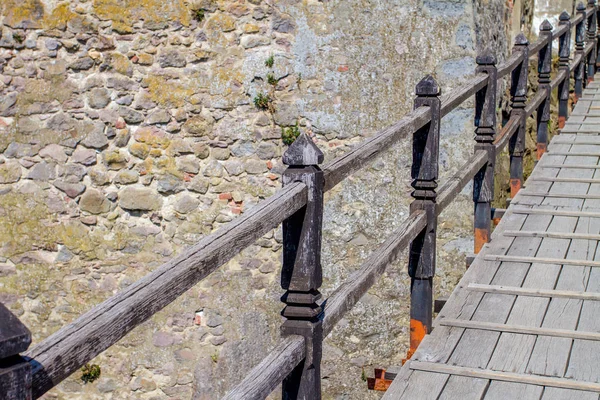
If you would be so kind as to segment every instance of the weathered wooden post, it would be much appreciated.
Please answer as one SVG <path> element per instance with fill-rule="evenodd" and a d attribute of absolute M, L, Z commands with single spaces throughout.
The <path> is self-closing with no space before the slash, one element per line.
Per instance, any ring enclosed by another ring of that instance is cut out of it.
<path fill-rule="evenodd" d="M 552 68 L 552 26 L 547 19 L 541 24 L 539 37 L 542 39 L 546 39 L 546 43 L 539 52 L 538 59 L 538 91 L 546 91 L 546 97 L 537 110 L 537 159 L 539 160 L 547 150 L 548 136 L 548 123 L 550 119 L 551 87 L 551 80 L 550 76 Z"/>
<path fill-rule="evenodd" d="M 431 332 L 433 309 L 433 279 L 435 275 L 436 259 L 436 233 L 437 229 L 436 194 L 437 183 L 439 172 L 439 152 L 441 108 L 440 89 L 434 78 L 430 74 L 416 85 L 416 98 L 414 104 L 415 109 L 424 106 L 429 107 L 431 111 L 431 122 L 413 134 L 413 162 L 411 172 L 413 190 L 412 194 L 413 200 L 410 207 L 411 212 L 418 210 L 424 210 L 427 216 L 427 226 L 412 242 L 410 248 L 408 270 L 411 281 L 410 334 L 410 348 L 406 358 L 410 359 L 425 335 Z"/>
<path fill-rule="evenodd" d="M 587 83 L 594 81 L 594 77 L 596 69 L 596 62 L 597 40 L 597 17 L 596 0 L 588 0 L 588 8 L 592 8 L 593 11 L 588 18 L 587 25 L 587 39 L 588 43 L 593 43 L 592 50 L 588 53 L 587 62 Z"/>
<path fill-rule="evenodd" d="M 27 400 L 32 398 L 32 378 L 31 365 L 18 354 L 26 351 L 31 342 L 31 336 L 30 332 L 24 324 L 0 302 L 0 398 L 14 400 Z"/>
<path fill-rule="evenodd" d="M 497 75 L 496 58 L 488 48 L 483 54 L 477 57 L 476 61 L 478 65 L 476 72 L 487 73 L 488 77 L 487 85 L 476 93 L 475 127 L 476 140 L 475 151 L 482 150 L 487 152 L 488 158 L 487 162 L 477 174 L 474 179 L 474 190 L 473 194 L 474 206 L 474 251 L 476 255 L 490 239 L 491 229 L 491 204 L 494 194 L 494 172 L 496 153 L 494 142 L 496 131 L 496 118 Z"/>
<path fill-rule="evenodd" d="M 586 71 L 585 63 L 586 63 L 584 54 L 585 40 L 585 28 L 586 20 L 585 16 L 586 10 L 583 2 L 579 2 L 576 9 L 578 15 L 582 15 L 582 20 L 576 25 L 575 56 L 581 56 L 581 61 L 575 69 L 574 74 L 575 86 L 574 84 L 575 100 L 578 101 L 582 97 Z"/>
<path fill-rule="evenodd" d="M 281 299 L 285 304 L 282 314 L 286 319 L 282 326 L 282 335 L 304 335 L 306 346 L 306 358 L 282 383 L 282 399 L 298 399 L 317 400 L 321 398 L 321 378 L 320 367 L 322 352 L 322 309 L 317 303 L 321 296 L 319 289 L 322 284 L 321 250 L 324 180 L 323 173 L 317 165 L 325 160 L 323 154 L 306 134 L 302 133 L 283 155 L 283 161 L 288 167 L 283 176 L 283 186 L 296 182 L 303 182 L 308 188 L 308 204 L 283 222 L 283 263 L 281 280 L 282 288 L 287 291 Z"/>
<path fill-rule="evenodd" d="M 570 59 L 571 28 L 570 15 L 565 11 L 559 16 L 559 25 L 562 26 L 566 25 L 568 28 L 566 32 L 559 38 L 559 71 L 564 71 L 565 75 L 565 78 L 558 88 L 559 104 L 559 120 L 558 118 L 559 129 L 564 128 L 568 115 L 568 105 L 570 86 L 570 74 L 569 57 Z"/>
<path fill-rule="evenodd" d="M 523 56 L 523 60 L 516 69 L 512 71 L 511 82 L 511 92 L 512 108 L 511 113 L 519 118 L 519 127 L 517 132 L 512 136 L 509 144 L 510 162 L 510 178 L 511 198 L 514 198 L 523 185 L 523 158 L 525 149 L 526 129 L 527 116 L 525 112 L 528 90 L 529 49 L 528 47 L 529 43 L 524 34 L 520 33 L 516 38 L 513 53 L 520 52 Z"/>

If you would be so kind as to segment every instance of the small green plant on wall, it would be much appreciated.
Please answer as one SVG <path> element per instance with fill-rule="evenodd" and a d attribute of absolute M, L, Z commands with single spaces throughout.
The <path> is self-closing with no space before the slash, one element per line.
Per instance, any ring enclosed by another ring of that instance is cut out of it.
<path fill-rule="evenodd" d="M 300 134 L 300 130 L 297 122 L 295 126 L 283 128 L 282 126 L 282 139 L 283 143 L 287 145 L 291 145 L 296 139 Z"/>
<path fill-rule="evenodd" d="M 196 10 L 192 10 L 192 18 L 198 22 L 202 22 L 204 20 L 205 16 L 205 10 L 201 9 L 194 9 Z"/>
<path fill-rule="evenodd" d="M 278 82 L 278 81 L 275 77 L 273 73 L 269 73 L 267 76 L 267 80 L 268 84 L 272 86 L 276 86 Z"/>
<path fill-rule="evenodd" d="M 269 68 L 273 68 L 274 64 L 274 56 L 271 54 L 267 59 L 265 62 L 265 66 Z"/>
<path fill-rule="evenodd" d="M 98 379 L 100 377 L 101 373 L 101 369 L 99 365 L 93 364 L 86 364 L 82 369 L 82 373 L 81 380 L 85 383 L 91 383 Z"/>
<path fill-rule="evenodd" d="M 259 93 L 255 96 L 254 101 L 254 105 L 259 109 L 264 110 L 268 110 L 271 108 L 272 98 L 267 94 L 263 93 Z"/>

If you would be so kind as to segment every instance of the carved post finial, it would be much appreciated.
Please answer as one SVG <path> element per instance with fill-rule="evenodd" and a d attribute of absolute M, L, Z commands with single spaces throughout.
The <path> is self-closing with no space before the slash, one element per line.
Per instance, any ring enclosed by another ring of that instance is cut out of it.
<path fill-rule="evenodd" d="M 525 45 L 525 46 L 529 44 L 529 41 L 522 31 L 516 36 L 515 41 L 515 45 L 517 46 L 521 46 Z"/>
<path fill-rule="evenodd" d="M 584 3 L 583 2 L 579 2 L 576 7 L 576 9 L 578 12 L 585 11 L 586 7 Z"/>
<path fill-rule="evenodd" d="M 288 148 L 283 155 L 283 164 L 290 166 L 308 166 L 321 164 L 324 160 L 324 156 L 320 149 L 316 145 L 307 134 L 303 132 L 296 139 Z"/>
<path fill-rule="evenodd" d="M 283 186 L 298 182 L 304 183 L 308 192 L 307 205 L 283 221 L 283 261 L 281 277 L 281 286 L 286 291 L 281 299 L 285 305 L 281 315 L 286 319 L 281 328 L 282 336 L 295 335 L 304 336 L 306 345 L 306 360 L 296 367 L 284 380 L 282 386 L 282 395 L 283 399 L 294 398 L 321 399 L 320 367 L 322 354 L 322 308 L 316 303 L 321 297 L 319 290 L 322 284 L 321 248 L 324 186 L 324 175 L 317 165 L 323 161 L 324 155 L 306 133 L 301 133 L 283 155 L 283 162 L 289 166 L 283 175 Z"/>
<path fill-rule="evenodd" d="M 441 94 L 441 90 L 432 75 L 428 75 L 420 81 L 416 86 L 416 95 L 418 96 L 433 97 L 437 96 Z"/>
<path fill-rule="evenodd" d="M 546 19 L 545 19 L 540 26 L 540 31 L 552 31 L 553 29 L 553 27 L 551 23 Z"/>

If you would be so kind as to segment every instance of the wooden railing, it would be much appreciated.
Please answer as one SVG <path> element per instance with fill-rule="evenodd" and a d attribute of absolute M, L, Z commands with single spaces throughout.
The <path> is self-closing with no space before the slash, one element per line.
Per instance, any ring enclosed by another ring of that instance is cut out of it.
<path fill-rule="evenodd" d="M 269 231 L 283 223 L 283 249 L 282 286 L 285 291 L 281 342 L 227 395 L 227 399 L 262 399 L 282 382 L 283 398 L 319 399 L 321 395 L 320 369 L 323 339 L 368 290 L 403 250 L 410 246 L 408 267 L 411 283 L 410 357 L 424 336 L 431 331 L 433 308 L 432 280 L 435 274 L 437 217 L 473 179 L 475 253 L 490 240 L 495 163 L 497 155 L 509 144 L 511 195 L 515 195 L 522 186 L 526 119 L 537 111 L 537 140 L 538 158 L 546 151 L 551 90 L 558 87 L 560 126 L 567 119 L 571 75 L 574 79 L 576 98 L 580 98 L 584 86 L 593 79 L 598 59 L 597 5 L 591 0 L 586 7 L 579 3 L 576 16 L 572 18 L 566 13 L 561 14 L 559 27 L 554 30 L 547 20 L 541 26 L 539 39 L 530 45 L 523 34 L 518 36 L 511 56 L 499 66 L 489 50 L 478 57 L 476 75 L 444 97 L 432 76 L 425 77 L 416 87 L 415 110 L 390 127 L 368 139 L 351 151 L 320 169 L 323 154 L 304 133 L 286 151 L 282 160 L 289 166 L 283 176 L 284 187 L 274 195 L 114 296 L 95 307 L 26 352 L 31 339 L 28 330 L 0 304 L 0 391 L 10 399 L 38 398 L 167 305 Z M 327 299 L 321 303 L 319 289 L 322 283 L 321 244 L 324 193 L 378 157 L 392 144 L 413 135 L 412 198 L 410 214 L 398 230 L 373 252 L 360 268 Z M 438 189 L 440 125 L 442 118 L 475 94 L 475 152 L 454 175 Z M 497 82 L 511 73 L 511 113 L 508 122 L 497 132 L 496 110 Z M 538 57 L 538 91 L 528 102 L 528 69 L 530 57 Z M 552 80 L 552 44 L 556 38 L 559 43 L 560 65 Z M 571 62 L 570 37 L 573 27 L 576 33 L 575 52 Z"/>

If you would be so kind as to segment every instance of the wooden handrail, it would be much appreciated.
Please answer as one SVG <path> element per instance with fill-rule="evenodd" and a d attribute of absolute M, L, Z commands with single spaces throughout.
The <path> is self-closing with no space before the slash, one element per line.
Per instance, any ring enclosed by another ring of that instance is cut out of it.
<path fill-rule="evenodd" d="M 307 184 L 297 182 L 289 184 L 239 218 L 226 225 L 111 298 L 98 305 L 35 346 L 24 354 L 33 369 L 33 397 L 37 398 L 106 349 L 263 235 L 295 214 L 308 203 Z M 500 150 L 513 141 L 517 132 L 522 135 L 524 119 L 549 101 L 550 89 L 567 85 L 570 72 L 575 72 L 577 93 L 577 79 L 586 64 L 588 77 L 592 79 L 595 66 L 597 39 L 595 35 L 597 6 L 586 8 L 578 7 L 578 14 L 569 20 L 562 18 L 560 27 L 543 35 L 536 42 L 525 46 L 532 57 L 544 49 L 550 49 L 554 39 L 564 39 L 574 27 L 578 32 L 576 52 L 571 63 L 566 65 L 563 53 L 562 67 L 553 80 L 544 81 L 537 93 L 522 109 L 522 113 L 513 115 L 488 150 L 477 150 L 456 174 L 442 185 L 437 192 L 436 215 L 444 210 L 471 179 L 492 162 L 490 154 Z M 490 70 L 499 80 L 528 64 L 529 56 L 522 52 L 515 52 L 497 67 L 484 68 L 461 86 L 440 98 L 439 113 L 434 115 L 430 106 L 418 107 L 393 125 L 381 131 L 323 168 L 324 191 L 330 190 L 343 180 L 378 157 L 393 144 L 434 123 L 474 95 L 486 91 L 490 100 L 496 81 L 490 78 Z M 367 260 L 323 305 L 326 311 L 323 321 L 323 331 L 326 336 L 342 317 L 374 283 L 376 279 L 395 258 L 431 221 L 424 211 L 413 210 L 400 229 L 380 246 Z M 305 337 L 293 334 L 283 340 L 267 358 L 242 383 L 241 391 L 231 393 L 230 398 L 259 398 L 269 392 L 307 357 Z M 588 21 L 587 43 L 580 35 Z M 543 61 L 544 74 L 548 74 L 547 52 Z M 561 101 L 564 107 L 564 95 Z"/>
<path fill-rule="evenodd" d="M 359 269 L 348 278 L 322 305 L 324 309 L 323 332 L 324 336 L 328 335 L 339 321 L 359 300 L 384 272 L 387 266 L 396 260 L 399 253 L 426 227 L 426 216 L 423 212 L 419 211 L 412 214 L 404 221 L 399 229 L 393 234 L 364 261 Z M 297 365 L 304 356 L 304 342 L 301 336 L 292 336 L 293 339 L 285 338 L 257 365 L 250 371 L 246 378 L 233 388 L 223 399 L 230 400 L 245 400 L 264 399 L 281 381 L 287 375 L 276 374 L 281 369 L 289 370 L 292 364 Z M 301 353 L 302 357 L 298 359 Z"/>
<path fill-rule="evenodd" d="M 303 336 L 293 335 L 284 338 L 260 363 L 253 368 L 239 384 L 226 394 L 223 400 L 261 400 L 267 397 L 282 381 L 297 366 L 302 362 L 305 357 L 305 340 Z"/>
<path fill-rule="evenodd" d="M 246 214 L 219 229 L 122 291 L 106 300 L 47 338 L 25 353 L 33 368 L 33 398 L 38 397 L 76 371 L 97 355 L 118 341 L 130 331 L 153 315 L 258 239 L 306 204 L 307 200 L 306 186 L 300 182 L 286 187 L 253 208 Z"/>

